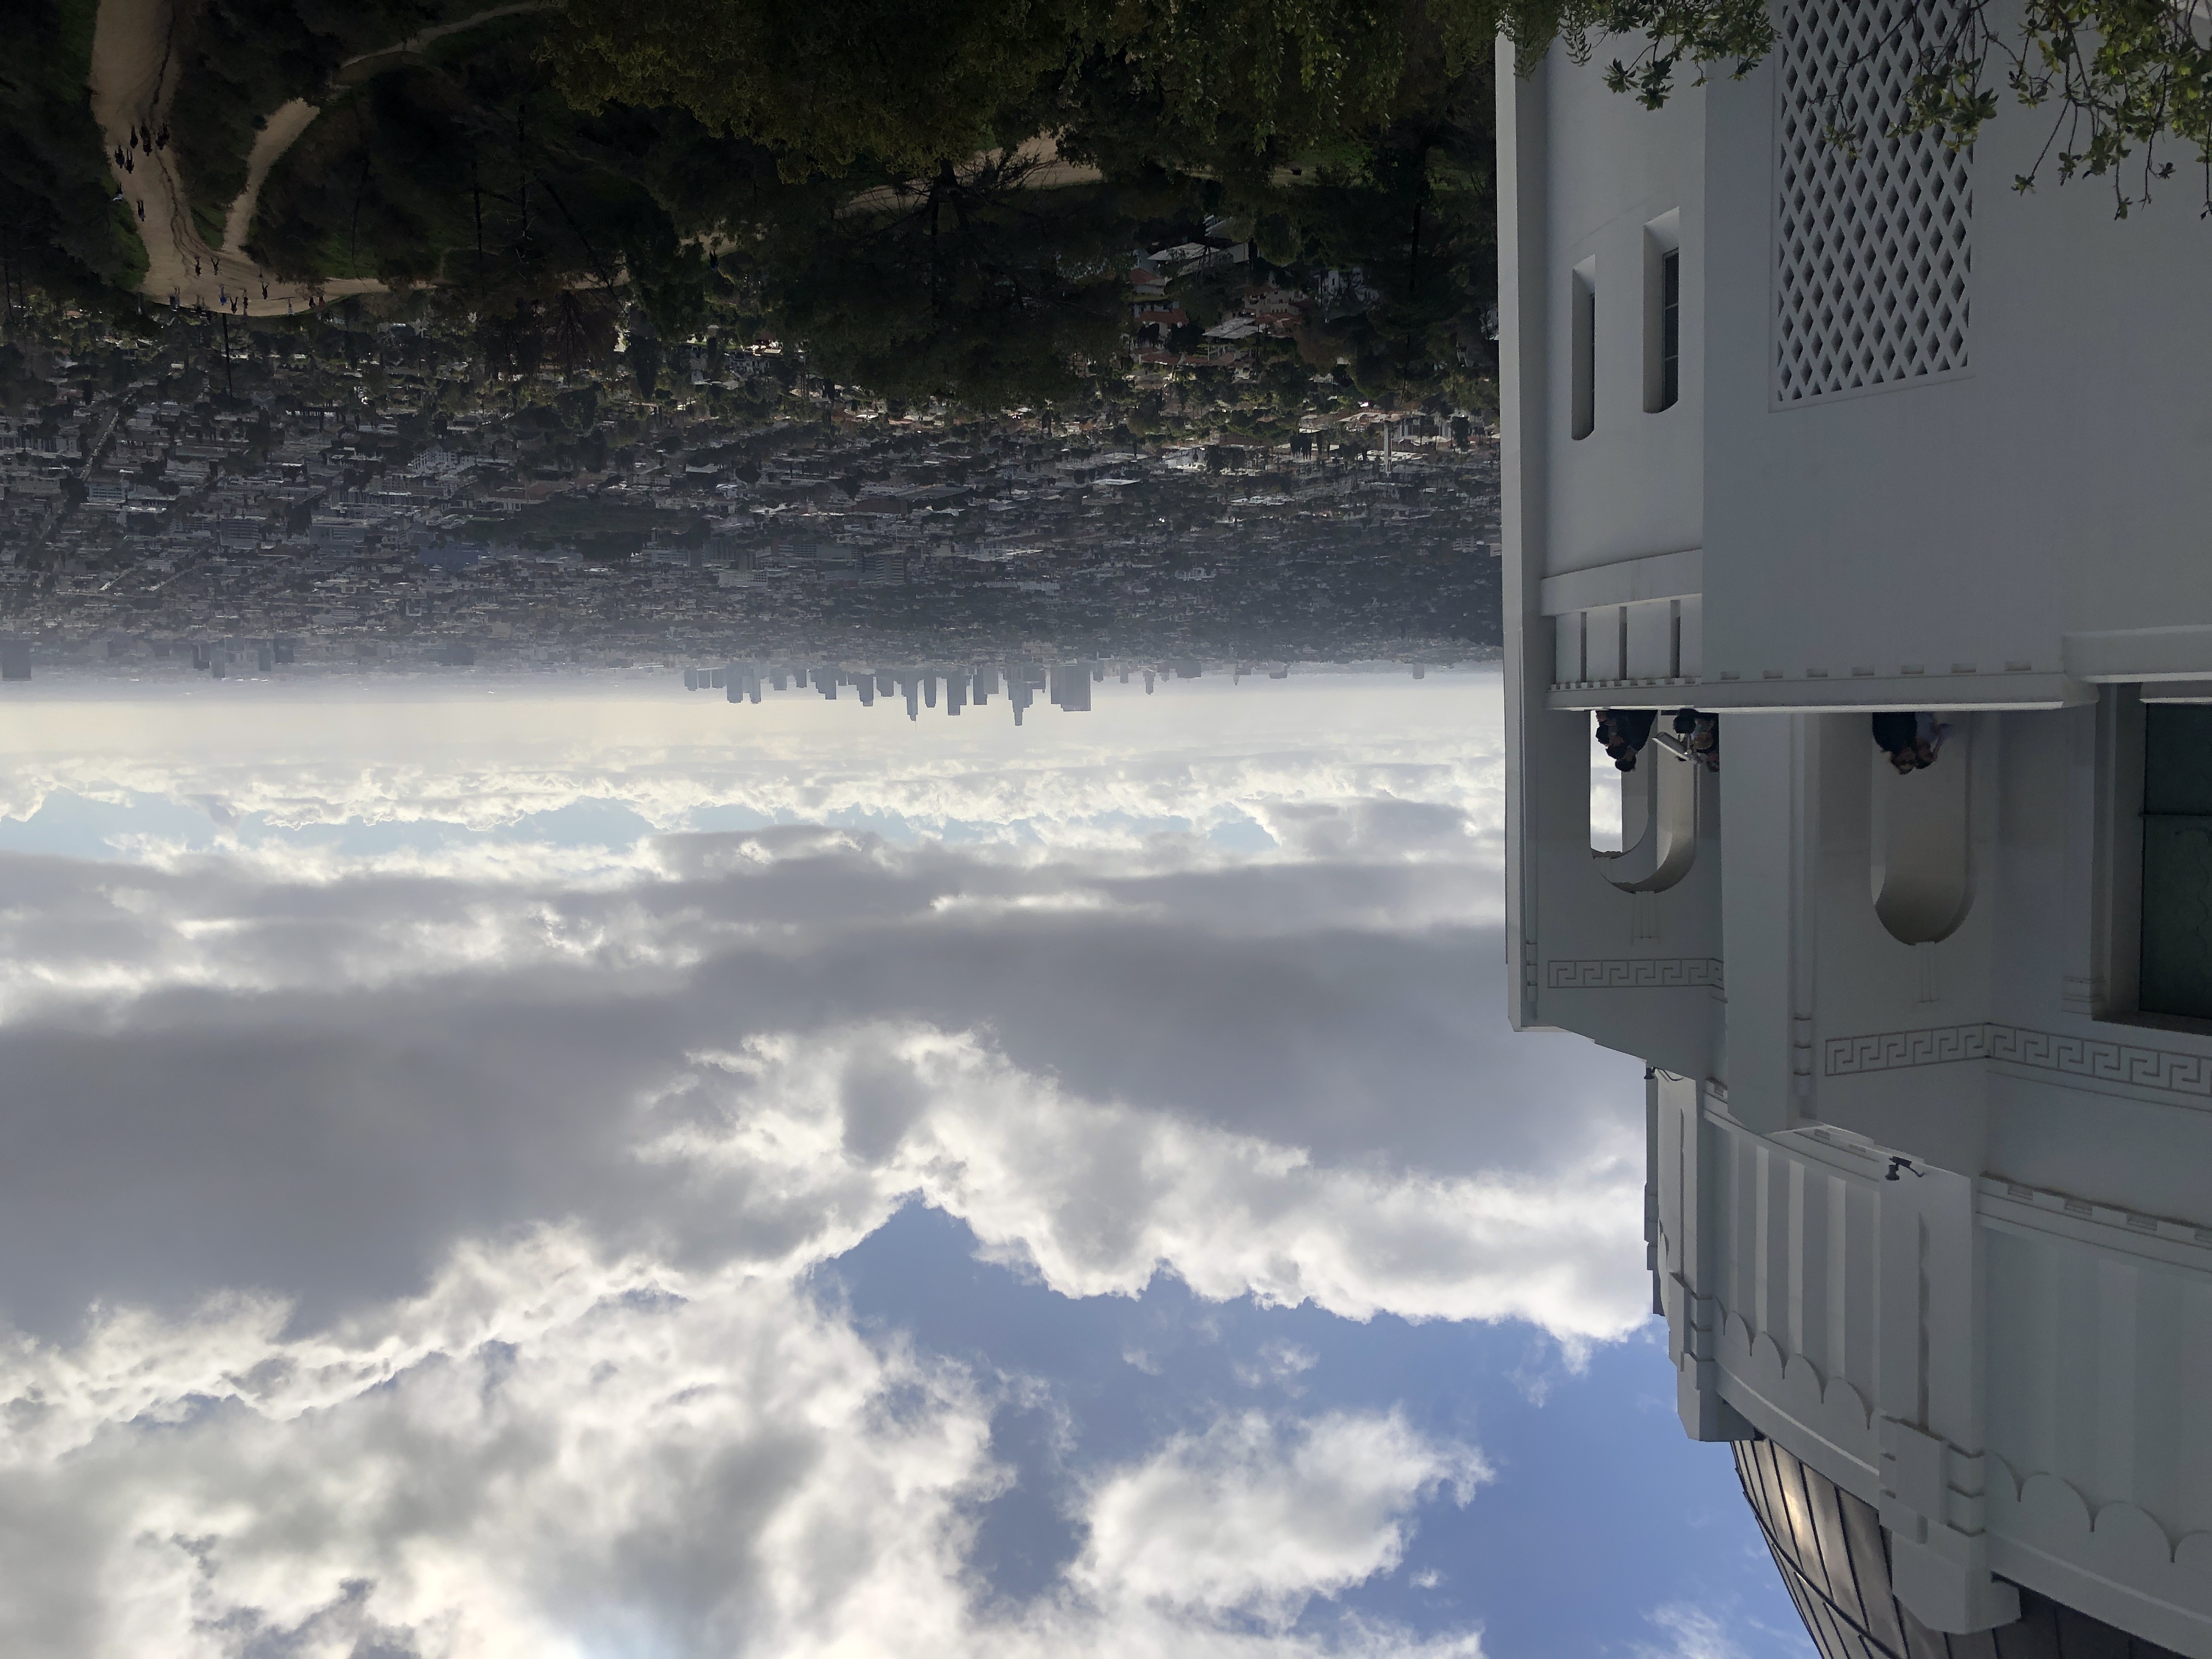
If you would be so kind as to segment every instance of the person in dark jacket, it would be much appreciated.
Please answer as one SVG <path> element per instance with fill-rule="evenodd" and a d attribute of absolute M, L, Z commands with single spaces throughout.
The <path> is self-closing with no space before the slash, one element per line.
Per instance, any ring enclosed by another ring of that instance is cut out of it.
<path fill-rule="evenodd" d="M 1618 769 L 1625 774 L 1635 770 L 1637 757 L 1649 740 L 1656 718 L 1656 711 L 1649 709 L 1599 710 L 1597 723 L 1598 738 Z"/>
<path fill-rule="evenodd" d="M 1872 714 L 1871 725 L 1874 741 L 1887 755 L 1899 774 L 1907 774 L 1930 763 L 1919 757 L 1917 750 L 1917 716 L 1910 713 L 1887 711 Z"/>

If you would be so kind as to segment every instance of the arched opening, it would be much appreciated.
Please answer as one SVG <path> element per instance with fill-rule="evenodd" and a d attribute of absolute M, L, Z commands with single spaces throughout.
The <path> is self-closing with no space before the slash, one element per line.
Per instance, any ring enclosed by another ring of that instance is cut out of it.
<path fill-rule="evenodd" d="M 1890 935 L 1905 945 L 1932 943 L 1949 936 L 1965 919 L 1972 902 L 1969 801 L 1970 744 L 1965 720 L 1944 743 L 1935 764 L 1901 774 L 1881 747 L 1871 747 L 1872 814 L 1870 848 L 1870 888 L 1877 915 Z"/>
<path fill-rule="evenodd" d="M 1687 872 L 1695 854 L 1698 782 L 1701 763 L 1685 757 L 1674 738 L 1648 738 L 1637 756 L 1634 770 L 1620 772 L 1596 735 L 1596 716 L 1593 716 L 1590 802 L 1591 848 L 1609 882 L 1626 891 L 1657 891 L 1674 885 Z"/>
<path fill-rule="evenodd" d="M 1598 732 L 1598 717 L 1594 713 L 1590 717 L 1589 770 L 1590 848 L 1594 853 L 1610 855 L 1622 851 L 1624 782 L 1627 775 L 1618 771 Z"/>

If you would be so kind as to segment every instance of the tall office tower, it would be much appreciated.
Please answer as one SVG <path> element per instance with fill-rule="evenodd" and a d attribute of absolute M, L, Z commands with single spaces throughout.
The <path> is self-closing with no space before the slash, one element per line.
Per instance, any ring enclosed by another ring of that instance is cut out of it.
<path fill-rule="evenodd" d="M 706 671 L 707 676 L 706 684 L 711 689 L 719 689 L 723 687 L 725 683 L 725 675 L 722 670 Z"/>
<path fill-rule="evenodd" d="M 957 671 L 951 671 L 945 676 L 946 710 L 948 715 L 957 716 L 962 714 L 965 700 L 965 678 Z"/>
<path fill-rule="evenodd" d="M 1146 696 L 1154 694 L 1156 676 L 1154 670 L 1148 668 L 1144 671 L 1144 684 Z"/>
<path fill-rule="evenodd" d="M 894 677 L 887 673 L 878 673 L 875 678 L 877 694 L 888 697 L 896 694 L 896 685 Z"/>
<path fill-rule="evenodd" d="M 21 640 L 0 640 L 0 681 L 27 681 L 33 677 L 29 641 Z M 195 668 L 205 666 L 205 655 L 203 648 L 195 647 Z"/>
<path fill-rule="evenodd" d="M 979 666 L 975 671 L 975 686 L 976 701 L 980 703 L 999 690 L 999 673 L 996 669 L 986 666 Z"/>
<path fill-rule="evenodd" d="M 1091 708 L 1092 677 L 1088 664 L 1074 663 L 1057 665 L 1050 670 L 1050 702 L 1066 712 L 1088 712 Z"/>
<path fill-rule="evenodd" d="M 785 671 L 781 666 L 771 670 L 770 682 L 774 689 L 780 692 L 787 689 L 787 678 Z"/>
<path fill-rule="evenodd" d="M 923 673 L 921 677 L 924 704 L 933 709 L 937 707 L 938 696 L 938 677 L 933 670 Z"/>
<path fill-rule="evenodd" d="M 1516 1027 L 1572 1030 L 1646 1062 L 1648 1255 L 1690 1435 L 1733 1443 L 1745 1487 L 1815 1643 L 1827 1657 L 2173 1653 L 2212 1659 L 2212 479 L 2201 411 L 2212 326 L 2203 294 L 2208 234 L 2184 188 L 2116 222 L 2108 193 L 2077 184 L 2016 194 L 2048 119 L 2005 103 L 1969 151 L 1886 132 L 1911 92 L 1923 13 L 1815 0 L 1776 0 L 1777 48 L 1752 74 L 1688 88 L 1651 112 L 1555 50 L 1525 78 L 1498 64 L 1510 1012 Z M 1826 140 L 1837 125 L 1870 135 L 1855 152 Z"/>
<path fill-rule="evenodd" d="M 909 675 L 900 683 L 904 694 L 906 711 L 910 721 L 918 720 L 918 705 L 919 683 L 916 677 Z"/>
<path fill-rule="evenodd" d="M 872 708 L 875 698 L 876 678 L 872 673 L 865 673 L 854 677 L 854 683 L 858 689 L 860 700 L 864 708 Z"/>

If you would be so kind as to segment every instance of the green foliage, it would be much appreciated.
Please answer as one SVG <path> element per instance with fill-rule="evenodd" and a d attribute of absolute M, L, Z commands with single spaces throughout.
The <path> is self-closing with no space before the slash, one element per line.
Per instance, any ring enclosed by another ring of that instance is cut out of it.
<path fill-rule="evenodd" d="M 1605 82 L 1613 91 L 1635 96 L 1647 109 L 1661 108 L 1672 94 L 1677 75 L 1686 64 L 1694 69 L 1693 84 L 1703 84 L 1717 67 L 1735 79 L 1746 75 L 1771 50 L 1776 38 L 1765 0 L 1565 0 L 1565 3 L 1518 7 L 1508 27 L 1525 58 L 1533 51 L 1540 53 L 1556 33 L 1573 62 L 1588 62 L 1600 40 L 1624 40 L 1638 43 L 1632 55 L 1607 61 Z"/>
<path fill-rule="evenodd" d="M 212 210 L 219 230 L 224 210 L 244 187 L 253 138 L 270 114 L 294 98 L 320 100 L 349 58 L 396 42 L 447 15 L 446 0 L 203 0 L 185 14 L 177 50 L 180 59 L 168 118 L 179 166 L 195 208 Z"/>
<path fill-rule="evenodd" d="M 2030 191 L 2045 163 L 2054 164 L 2062 183 L 2080 175 L 2111 177 L 2119 217 L 2150 197 L 2153 183 L 2172 176 L 2174 163 L 2157 157 L 2161 143 L 2172 137 L 2191 146 L 2204 168 L 2206 210 L 2212 214 L 2212 53 L 2196 7 L 2185 0 L 2030 0 L 2011 29 L 1993 22 L 1989 0 L 1953 0 L 1944 11 L 1942 43 L 1918 64 L 1907 129 L 1938 130 L 1957 148 L 1972 143 L 1999 104 L 1990 78 L 1998 75 L 2024 106 L 2052 108 L 2055 118 L 2034 165 L 2014 180 L 2015 190 Z M 2121 168 L 2140 155 L 2132 189 Z"/>
<path fill-rule="evenodd" d="M 884 0 L 571 0 L 548 48 L 562 92 L 581 106 L 678 105 L 717 132 L 752 139 L 775 150 L 788 176 L 844 172 L 866 161 L 912 178 L 1047 131 L 1061 134 L 1066 153 L 1100 161 L 1116 179 L 1133 176 L 1146 161 L 1248 168 L 1275 155 L 1370 128 L 1403 112 L 1402 93 L 1428 63 L 1484 70 L 1499 15 L 1492 0 L 970 0 L 925 7 Z"/>
<path fill-rule="evenodd" d="M 940 158 L 963 158 L 991 143 L 997 116 L 1029 100 L 1039 82 L 1064 62 L 1070 46 L 1069 17 L 1060 8 L 1029 0 L 951 0 L 924 7 L 897 0 L 571 0 L 552 50 L 563 93 L 580 108 L 597 110 L 611 103 L 681 106 L 716 132 L 755 139 L 787 155 L 793 178 L 817 169 L 840 173 L 866 155 L 900 168 L 925 173 Z"/>
<path fill-rule="evenodd" d="M 2000 109 L 2000 84 L 2023 106 L 2050 111 L 2052 119 L 2034 164 L 2013 180 L 2015 190 L 2031 191 L 2047 164 L 2063 182 L 2081 176 L 2109 177 L 2121 217 L 2175 171 L 2160 149 L 2174 140 L 2191 149 L 2204 171 L 2206 213 L 2212 217 L 2212 40 L 2194 0 L 2027 0 L 2000 13 L 1994 0 L 1932 0 L 1894 27 L 1920 30 L 1908 116 L 1893 132 L 1868 133 L 1838 91 L 1829 94 L 1826 126 L 1831 142 L 1848 146 L 1894 137 L 1899 131 L 1936 131 L 1954 149 L 1972 145 Z M 1636 50 L 1607 64 L 1607 83 L 1654 109 L 1665 104 L 1684 65 L 1694 66 L 1698 82 L 1717 68 L 1740 77 L 1771 50 L 1774 36 L 1763 0 L 1547 0 L 1540 6 L 1514 0 L 1502 20 L 1529 62 L 1557 39 L 1577 61 L 1587 61 L 1601 39 L 1631 42 Z"/>
<path fill-rule="evenodd" d="M 127 204 L 118 203 L 100 133 L 90 113 L 87 83 L 97 0 L 18 0 L 0 10 L 0 259 L 11 303 L 20 301 L 25 283 L 85 303 L 135 286 L 144 268 L 144 257 Z"/>
<path fill-rule="evenodd" d="M 813 370 L 836 382 L 861 386 L 875 395 L 915 401 L 939 397 L 978 408 L 1057 403 L 1080 394 L 1089 365 L 1114 356 L 1122 325 L 1122 265 L 1133 229 L 1117 212 L 1112 191 L 1096 188 L 1025 191 L 1024 165 L 991 159 L 957 168 L 945 163 L 925 187 L 884 191 L 863 210 L 755 223 L 725 261 L 763 301 L 780 333 L 805 343 Z"/>

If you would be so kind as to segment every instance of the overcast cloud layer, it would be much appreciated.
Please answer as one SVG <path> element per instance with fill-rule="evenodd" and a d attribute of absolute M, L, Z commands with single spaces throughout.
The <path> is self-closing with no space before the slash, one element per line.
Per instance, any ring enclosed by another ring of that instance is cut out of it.
<path fill-rule="evenodd" d="M 1010 1381 L 859 1329 L 813 1276 L 913 1202 L 963 1220 L 985 1257 L 1069 1297 L 1127 1297 L 1171 1273 L 1204 1298 L 1311 1305 L 1347 1319 L 1524 1320 L 1576 1353 L 1640 1322 L 1640 1157 L 1630 1066 L 1560 1038 L 1499 1043 L 1495 679 L 1258 702 L 1116 736 L 1110 720 L 931 750 L 902 728 L 877 753 L 810 729 L 672 735 L 657 704 L 550 728 L 505 711 L 455 714 L 404 764 L 411 715 L 342 741 L 372 716 L 230 723 L 161 745 L 174 709 L 131 709 L 139 750 L 17 736 L 15 817 L 33 827 L 106 800 L 77 856 L 0 854 L 0 1059 L 13 1156 L 0 1163 L 0 1305 L 20 1334 L 0 1357 L 0 1555 L 39 1566 L 0 1576 L 0 1650 L 76 1655 L 1471 1652 L 1477 1632 L 1425 1635 L 1312 1609 L 1396 1566 L 1425 1507 L 1482 1503 L 1486 1450 L 1382 1409 L 1218 1408 L 1134 1455 L 1081 1468 L 1060 1498 L 1081 1543 L 1046 1592 L 1009 1606 L 975 1579 L 974 1516 L 1008 1480 L 989 1430 Z M 322 832 L 404 820 L 453 832 L 364 847 Z"/>

